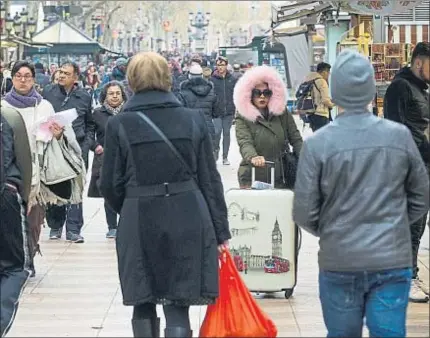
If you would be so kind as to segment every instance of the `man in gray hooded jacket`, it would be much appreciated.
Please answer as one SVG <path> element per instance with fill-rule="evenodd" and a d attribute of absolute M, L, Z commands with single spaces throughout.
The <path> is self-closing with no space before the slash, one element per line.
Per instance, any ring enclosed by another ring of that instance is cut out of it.
<path fill-rule="evenodd" d="M 328 331 L 328 337 L 361 337 L 364 317 L 371 337 L 406 337 L 406 313 L 412 274 L 411 226 L 429 210 L 429 183 L 423 161 L 409 130 L 403 125 L 375 117 L 367 108 L 376 92 L 373 67 L 367 59 L 355 52 L 343 51 L 332 68 L 331 89 L 333 102 L 342 109 L 335 121 L 306 139 L 303 145 L 298 166 L 293 213 L 294 221 L 301 227 L 320 238 L 319 263 L 319 288 L 324 320 Z"/>

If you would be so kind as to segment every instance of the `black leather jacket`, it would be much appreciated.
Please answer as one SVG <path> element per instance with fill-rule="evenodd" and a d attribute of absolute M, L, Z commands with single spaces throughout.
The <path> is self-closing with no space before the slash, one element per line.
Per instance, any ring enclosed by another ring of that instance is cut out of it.
<path fill-rule="evenodd" d="M 428 136 L 426 136 L 426 128 L 428 131 L 429 125 L 430 109 L 428 87 L 427 83 L 415 76 L 409 67 L 405 67 L 397 74 L 387 90 L 384 100 L 384 117 L 396 122 L 404 124 L 411 132 L 414 140 L 427 167 L 430 167 L 430 149 Z"/>

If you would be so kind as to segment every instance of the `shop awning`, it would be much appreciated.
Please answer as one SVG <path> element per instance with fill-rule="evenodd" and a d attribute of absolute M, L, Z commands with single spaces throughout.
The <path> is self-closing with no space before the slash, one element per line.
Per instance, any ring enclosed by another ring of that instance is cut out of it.
<path fill-rule="evenodd" d="M 2 35 L 0 38 L 0 46 L 3 48 L 9 48 L 16 47 L 19 45 L 23 45 L 29 47 L 33 47 L 37 48 L 44 47 L 52 47 L 52 44 L 40 43 L 35 42 L 31 40 L 22 38 L 14 35 L 4 36 Z"/>
<path fill-rule="evenodd" d="M 101 44 L 100 43 L 101 51 L 104 52 L 117 55 L 121 56 L 125 56 L 123 55 L 125 54 L 111 50 L 103 45 Z"/>
<path fill-rule="evenodd" d="M 277 25 L 284 22 L 291 21 L 305 17 L 317 15 L 326 10 L 332 8 L 332 6 L 330 3 L 319 1 L 305 1 L 296 1 L 295 3 L 284 6 L 280 6 L 272 5 L 272 20 L 273 24 Z"/>

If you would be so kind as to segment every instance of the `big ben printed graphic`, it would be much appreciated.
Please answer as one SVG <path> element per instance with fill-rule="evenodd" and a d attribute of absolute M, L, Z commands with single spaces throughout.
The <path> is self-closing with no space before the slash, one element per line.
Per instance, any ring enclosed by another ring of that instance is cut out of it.
<path fill-rule="evenodd" d="M 272 256 L 281 258 L 282 256 L 282 235 L 277 218 L 276 220 L 273 231 L 272 232 Z"/>

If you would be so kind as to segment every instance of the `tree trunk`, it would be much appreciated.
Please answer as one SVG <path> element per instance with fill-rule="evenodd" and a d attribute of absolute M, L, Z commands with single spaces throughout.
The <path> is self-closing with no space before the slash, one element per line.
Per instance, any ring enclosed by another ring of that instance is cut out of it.
<path fill-rule="evenodd" d="M 112 40 L 112 30 L 110 26 L 113 16 L 113 14 L 123 7 L 121 5 L 117 5 L 117 6 L 110 10 L 107 15 L 105 23 L 105 27 L 103 35 L 103 45 L 104 45 L 109 48 Z"/>

